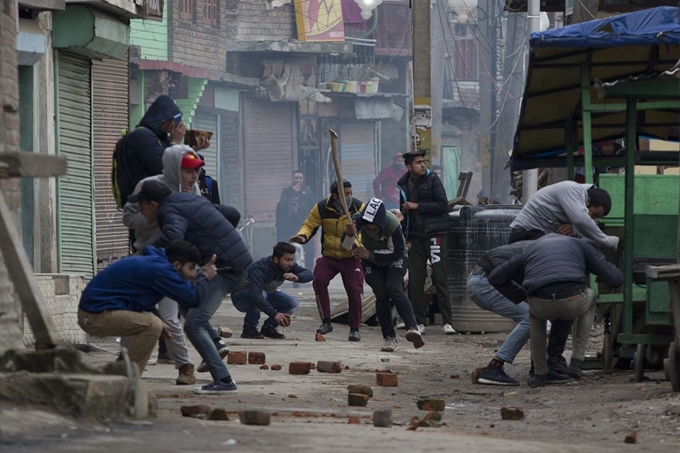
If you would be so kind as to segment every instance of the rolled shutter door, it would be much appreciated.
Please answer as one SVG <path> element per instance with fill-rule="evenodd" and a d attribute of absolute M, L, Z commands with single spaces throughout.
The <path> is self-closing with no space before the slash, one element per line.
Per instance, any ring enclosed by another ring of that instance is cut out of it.
<path fill-rule="evenodd" d="M 245 99 L 245 124 L 244 133 L 245 137 L 246 201 L 246 214 L 259 221 L 270 220 L 275 220 L 276 205 L 282 189 L 291 183 L 293 156 L 293 137 L 292 122 L 293 118 L 292 103 L 284 102 L 277 103 L 267 102 L 251 99 Z"/>
<path fill-rule="evenodd" d="M 199 110 L 193 120 L 191 128 L 195 130 L 203 130 L 213 132 L 210 147 L 199 152 L 205 158 L 205 165 L 204 167 L 207 175 L 212 177 L 214 180 L 219 181 L 218 168 L 218 155 L 219 137 L 218 116 L 204 113 Z"/>
<path fill-rule="evenodd" d="M 94 158 L 96 238 L 97 269 L 102 269 L 115 260 L 128 255 L 128 231 L 122 221 L 122 212 L 117 209 L 112 193 L 110 176 L 113 152 L 117 141 L 122 137 L 122 131 L 128 128 L 129 120 L 129 65 L 127 57 L 118 60 L 110 59 L 92 62 L 93 106 Z"/>
<path fill-rule="evenodd" d="M 340 155 L 343 178 L 351 182 L 353 190 L 353 196 L 363 202 L 367 202 L 373 195 L 372 183 L 377 173 L 377 158 L 375 146 L 375 122 L 342 122 L 340 130 Z"/>
<path fill-rule="evenodd" d="M 91 63 L 89 59 L 64 51 L 58 51 L 58 131 L 59 153 L 67 158 L 68 163 L 67 174 L 58 178 L 58 196 L 59 222 L 58 226 L 59 262 L 59 272 L 83 274 L 89 277 L 94 274 L 94 224 L 93 201 L 93 165 L 91 151 Z"/>

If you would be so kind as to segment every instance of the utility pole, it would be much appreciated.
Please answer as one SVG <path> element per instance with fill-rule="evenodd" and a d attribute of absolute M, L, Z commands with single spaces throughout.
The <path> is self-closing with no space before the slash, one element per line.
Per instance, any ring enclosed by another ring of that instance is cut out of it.
<path fill-rule="evenodd" d="M 494 147 L 491 131 L 494 118 L 496 114 L 494 107 L 494 99 L 496 95 L 494 81 L 496 74 L 491 72 L 495 66 L 494 62 L 496 49 L 491 47 L 489 43 L 496 42 L 490 36 L 496 31 L 491 29 L 492 20 L 491 13 L 496 8 L 492 7 L 497 0 L 481 0 L 480 5 L 485 13 L 478 21 L 479 34 L 478 39 L 478 53 L 480 61 L 479 68 L 480 130 L 480 146 L 482 169 L 483 194 L 487 197 L 492 197 L 492 183 Z M 485 70 L 488 69 L 489 75 Z"/>
<path fill-rule="evenodd" d="M 538 178 L 538 169 L 536 169 L 523 171 L 522 186 L 523 188 L 522 201 L 525 205 L 534 193 L 535 194 L 537 190 Z M 540 0 L 528 0 L 527 9 L 527 20 L 528 34 L 540 31 Z M 529 58 L 527 52 L 527 71 L 524 73 L 528 75 L 528 64 Z"/>
<path fill-rule="evenodd" d="M 416 142 L 411 148 L 426 152 L 425 158 L 429 168 L 433 159 L 439 159 L 439 155 L 434 156 L 432 152 L 431 128 L 432 124 L 431 81 L 431 15 L 430 0 L 412 0 L 413 33 L 413 101 L 414 105 L 413 126 L 412 130 L 416 137 Z"/>
<path fill-rule="evenodd" d="M 443 103 L 446 41 L 446 32 L 445 28 L 448 21 L 446 0 L 435 0 L 431 12 L 431 84 L 432 127 L 431 132 L 431 156 L 432 164 L 442 165 L 443 158 L 442 153 L 442 138 Z"/>

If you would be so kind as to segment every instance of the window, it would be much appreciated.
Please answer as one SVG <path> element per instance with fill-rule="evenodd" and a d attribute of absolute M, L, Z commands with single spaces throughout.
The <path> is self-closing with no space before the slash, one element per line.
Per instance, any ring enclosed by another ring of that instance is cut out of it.
<path fill-rule="evenodd" d="M 179 0 L 179 12 L 181 18 L 188 18 L 193 19 L 194 11 L 194 0 Z"/>
<path fill-rule="evenodd" d="M 453 64 L 454 76 L 456 80 L 463 80 L 478 81 L 478 63 L 477 40 L 474 38 L 467 37 L 465 38 L 455 38 L 455 49 L 453 52 Z"/>
<path fill-rule="evenodd" d="M 206 22 L 213 26 L 218 26 L 219 24 L 218 17 L 219 15 L 218 0 L 203 0 L 203 16 Z"/>

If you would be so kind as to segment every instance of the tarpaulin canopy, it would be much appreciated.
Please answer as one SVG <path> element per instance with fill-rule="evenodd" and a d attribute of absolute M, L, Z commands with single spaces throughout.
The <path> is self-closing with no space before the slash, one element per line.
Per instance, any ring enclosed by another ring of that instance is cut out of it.
<path fill-rule="evenodd" d="M 563 165 L 569 127 L 573 128 L 579 146 L 583 143 L 582 107 L 586 105 L 591 113 L 591 137 L 593 142 L 623 138 L 625 134 L 625 111 L 606 110 L 608 105 L 621 103 L 621 99 L 602 98 L 598 88 L 601 84 L 639 76 L 659 74 L 672 68 L 680 58 L 680 8 L 661 7 L 568 26 L 539 33 L 532 33 L 530 59 L 519 121 L 516 132 L 512 160 L 514 170 L 546 165 L 546 159 L 554 159 Z M 660 108 L 639 111 L 637 135 L 668 140 L 678 140 L 678 110 Z M 666 98 L 660 96 L 642 100 L 649 103 Z"/>

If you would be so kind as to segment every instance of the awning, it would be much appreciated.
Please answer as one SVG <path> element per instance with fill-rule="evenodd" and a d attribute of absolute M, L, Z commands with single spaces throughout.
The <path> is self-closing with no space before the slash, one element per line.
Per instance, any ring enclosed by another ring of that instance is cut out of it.
<path fill-rule="evenodd" d="M 592 142 L 622 138 L 625 134 L 625 112 L 620 107 L 621 99 L 601 98 L 598 86 L 623 79 L 665 73 L 680 60 L 680 8 L 661 7 L 594 21 L 586 22 L 531 35 L 531 51 L 525 91 L 515 138 L 512 160 L 514 169 L 536 166 L 529 162 L 540 160 L 544 166 L 546 159 L 564 160 L 567 141 L 568 125 L 576 129 L 579 145 L 583 143 L 582 104 L 583 86 L 590 86 L 585 92 L 590 97 L 592 124 Z M 638 120 L 638 135 L 666 140 L 678 140 L 678 111 L 664 108 L 640 110 Z M 665 98 L 661 96 L 643 99 L 647 103 L 662 102 Z"/>

